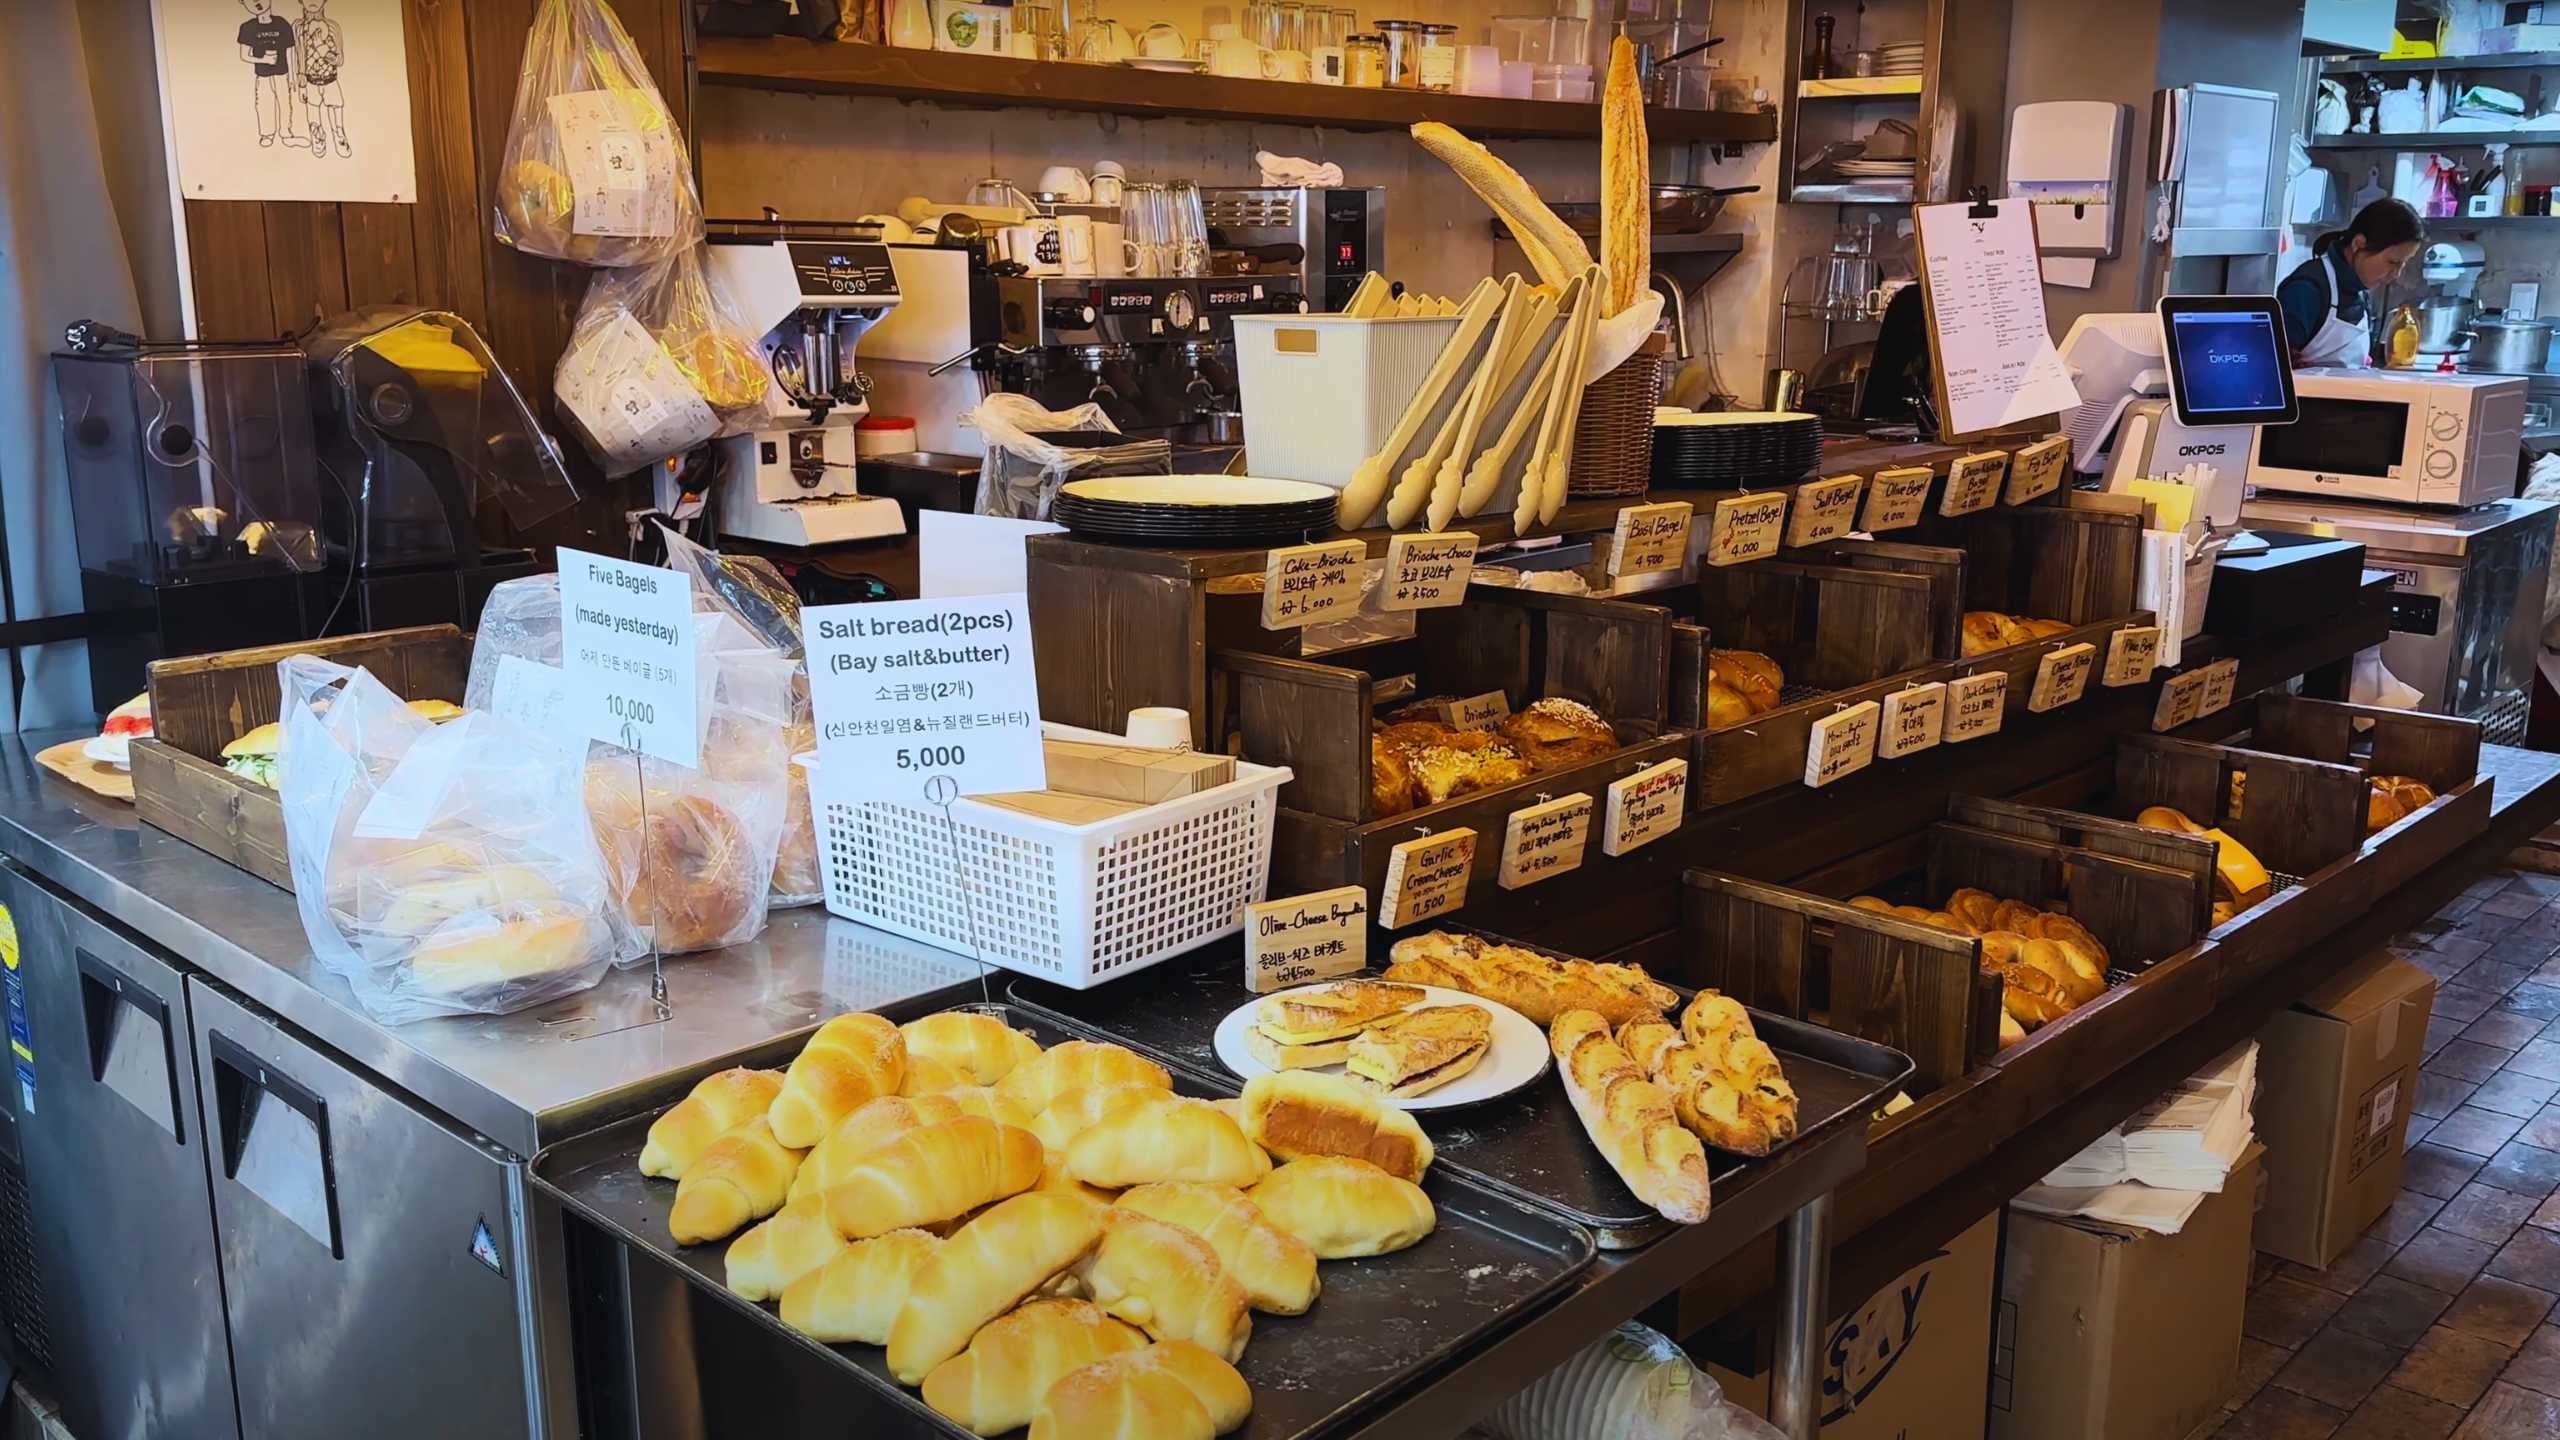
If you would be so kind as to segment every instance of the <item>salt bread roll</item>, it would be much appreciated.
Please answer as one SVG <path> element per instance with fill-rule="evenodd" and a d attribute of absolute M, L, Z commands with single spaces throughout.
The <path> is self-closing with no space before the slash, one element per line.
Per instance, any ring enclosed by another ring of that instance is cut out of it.
<path fill-rule="evenodd" d="M 651 1124 L 638 1163 L 641 1174 L 675 1180 L 722 1134 L 766 1112 L 783 1079 L 778 1072 L 740 1068 L 720 1071 L 699 1082 L 687 1096 Z"/>
<path fill-rule="evenodd" d="M 1292 1161 L 1275 1168 L 1269 1177 L 1245 1193 L 1270 1223 L 1307 1244 L 1320 1259 L 1357 1258 L 1385 1254 L 1411 1246 L 1436 1226 L 1436 1210 L 1423 1190 L 1364 1161 L 1345 1157 L 1317 1156 Z"/>
<path fill-rule="evenodd" d="M 1077 1277 L 1094 1302 L 1107 1313 L 1138 1326 L 1157 1340 L 1191 1340 L 1230 1362 L 1241 1357 L 1252 1328 L 1244 1288 L 1227 1273 L 1208 1244 L 1193 1232 L 1117 1207 L 1101 1215 L 1102 1238 L 1079 1267 Z"/>
<path fill-rule="evenodd" d="M 1067 1041 L 1019 1064 L 995 1085 L 999 1100 L 1036 1115 L 1069 1090 L 1114 1083 L 1143 1083 L 1160 1090 L 1171 1090 L 1171 1078 L 1165 1068 L 1121 1046 L 1101 1042 Z"/>
<path fill-rule="evenodd" d="M 1080 1299 L 1033 1300 L 980 1328 L 965 1352 L 934 1367 L 923 1380 L 922 1397 L 930 1408 L 981 1436 L 994 1436 L 1030 1423 L 1050 1387 L 1069 1373 L 1119 1353 L 1142 1348 L 1149 1343 L 1143 1333 Z"/>
<path fill-rule="evenodd" d="M 1270 1158 L 1244 1134 L 1233 1119 L 1207 1101 L 1167 1096 L 1140 1107 L 1124 1111 L 1083 1130 L 1065 1149 L 1069 1173 L 1088 1184 L 1115 1189 L 1141 1184 L 1176 1180 L 1243 1186 L 1257 1182 L 1270 1171 Z"/>
<path fill-rule="evenodd" d="M 847 1238 L 864 1238 L 896 1229 L 930 1226 L 959 1218 L 983 1206 L 1030 1189 L 1039 1179 L 1044 1163 L 1043 1147 L 1029 1131 L 966 1115 L 958 1119 L 920 1127 L 861 1157 L 825 1194 L 829 1217 Z"/>
<path fill-rule="evenodd" d="M 904 1040 L 895 1026 L 877 1014 L 857 1013 L 839 1016 L 822 1025 L 786 1072 L 784 1083 L 768 1113 L 777 1139 L 796 1148 L 814 1147 L 838 1119 L 869 1099 L 897 1093 L 905 1072 Z"/>
<path fill-rule="evenodd" d="M 781 1145 L 761 1116 L 721 1136 L 687 1169 L 679 1181 L 669 1220 L 671 1235 L 681 1245 L 723 1238 L 781 1208 L 804 1152 Z"/>
<path fill-rule="evenodd" d="M 724 1260 L 728 1288 L 745 1299 L 759 1301 L 778 1298 L 793 1282 L 821 1267 L 845 1248 L 845 1241 L 828 1220 L 820 1198 L 812 1196 L 787 1203 L 783 1209 L 748 1230 L 728 1247 Z"/>
<path fill-rule="evenodd" d="M 1102 1232 L 1102 1215 L 1081 1200 L 1043 1192 L 1016 1196 L 986 1210 L 954 1233 L 916 1273 L 903 1306 L 898 1312 L 887 1337 L 887 1366 L 902 1384 L 918 1385 L 935 1366 L 961 1353 L 982 1326 L 1009 1311 L 1060 1272 L 1092 1252 Z"/>
<path fill-rule="evenodd" d="M 1031 1424 L 1030 1440 L 1207 1440 L 1241 1426 L 1251 1412 L 1251 1389 L 1232 1365 L 1199 1346 L 1183 1342 L 1167 1342 L 1116 1355 L 1069 1374 L 1051 1386 Z"/>
<path fill-rule="evenodd" d="M 1320 1288 L 1315 1252 L 1304 1242 L 1269 1222 L 1255 1205 L 1234 1188 L 1184 1182 L 1169 1182 L 1139 1186 L 1122 1193 L 1115 1202 L 1120 1208 L 1186 1229 L 1207 1243 L 1225 1269 L 1242 1285 L 1251 1308 L 1269 1313 L 1300 1314 L 1312 1307 Z"/>
<path fill-rule="evenodd" d="M 907 1299 L 914 1277 L 945 1242 L 921 1230 L 900 1230 L 850 1244 L 818 1269 L 785 1287 L 779 1308 L 783 1322 L 822 1342 L 883 1344 Z"/>
<path fill-rule="evenodd" d="M 859 1160 L 916 1129 L 961 1118 L 961 1107 L 944 1094 L 913 1097 L 885 1096 L 868 1101 L 842 1118 L 804 1160 L 788 1194 L 790 1202 L 820 1194 L 846 1178 Z"/>
<path fill-rule="evenodd" d="M 920 1018 L 901 1027 L 910 1057 L 925 1056 L 952 1067 L 966 1074 L 968 1084 L 991 1085 L 1001 1080 L 1020 1064 L 1042 1053 L 1038 1042 L 994 1016 L 970 1011 L 947 1011 Z"/>

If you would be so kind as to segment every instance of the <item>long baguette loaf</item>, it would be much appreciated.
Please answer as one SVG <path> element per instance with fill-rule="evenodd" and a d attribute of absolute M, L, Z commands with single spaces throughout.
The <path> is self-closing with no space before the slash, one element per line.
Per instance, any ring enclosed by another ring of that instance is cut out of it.
<path fill-rule="evenodd" d="M 1268 1222 L 1259 1208 L 1234 1188 L 1172 1181 L 1135 1187 L 1117 1198 L 1119 1208 L 1175 1225 L 1200 1237 L 1244 1289 L 1249 1305 L 1266 1313 L 1301 1314 L 1311 1307 L 1320 1291 L 1317 1258 L 1309 1245 Z"/>
<path fill-rule="evenodd" d="M 817 1195 L 846 1178 L 859 1160 L 919 1128 L 961 1118 L 962 1108 L 948 1096 L 939 1094 L 913 1097 L 885 1096 L 868 1101 L 842 1118 L 804 1160 L 792 1184 L 788 1198 L 792 1202 Z"/>
<path fill-rule="evenodd" d="M 916 1276 L 945 1242 L 921 1230 L 900 1230 L 851 1244 L 818 1269 L 799 1278 L 783 1291 L 779 1309 L 784 1323 L 825 1343 L 884 1344 Z"/>
<path fill-rule="evenodd" d="M 778 1072 L 740 1068 L 718 1072 L 699 1082 L 687 1096 L 651 1124 L 637 1164 L 643 1175 L 676 1180 L 721 1135 L 766 1112 L 784 1081 Z"/>
<path fill-rule="evenodd" d="M 1138 1326 L 1157 1340 L 1189 1340 L 1232 1362 L 1241 1356 L 1252 1330 L 1246 1294 L 1205 1241 L 1188 1230 L 1116 1207 L 1101 1215 L 1102 1238 L 1080 1265 L 1078 1278 L 1093 1301 L 1109 1314 Z"/>
<path fill-rule="evenodd" d="M 759 1116 L 716 1140 L 685 1172 L 679 1183 L 669 1219 L 671 1235 L 680 1244 L 693 1244 L 726 1237 L 750 1222 L 781 1209 L 804 1152 L 779 1144 L 766 1120 Z"/>
<path fill-rule="evenodd" d="M 1608 1024 L 1597 1012 L 1571 1009 L 1555 1019 L 1550 1031 L 1551 1044 L 1573 1108 L 1596 1146 L 1636 1196 L 1676 1223 L 1700 1223 L 1710 1212 L 1709 1169 L 1701 1140 L 1681 1124 L 1668 1092 L 1645 1076 L 1631 1056 L 1612 1039 Z"/>
<path fill-rule="evenodd" d="M 1105 1084 L 1138 1083 L 1169 1092 L 1172 1080 L 1165 1068 L 1122 1046 L 1100 1042 L 1067 1041 L 1017 1066 L 994 1086 L 997 1101 L 1035 1116 L 1067 1091 Z"/>
<path fill-rule="evenodd" d="M 1144 1348 L 1149 1342 L 1141 1332 L 1085 1301 L 1066 1299 L 1034 1300 L 980 1328 L 965 1352 L 934 1367 L 924 1378 L 921 1395 L 929 1407 L 983 1437 L 1000 1434 L 1030 1423 L 1051 1385 L 1075 1371 L 1119 1353 Z"/>
<path fill-rule="evenodd" d="M 905 1042 L 894 1024 L 875 1014 L 858 1013 L 839 1016 L 822 1025 L 791 1065 L 768 1113 L 775 1137 L 790 1148 L 814 1148 L 836 1121 L 872 1097 L 897 1094 L 905 1072 Z"/>
<path fill-rule="evenodd" d="M 1111 1189 L 1164 1181 L 1191 1181 L 1243 1187 L 1257 1182 L 1270 1172 L 1270 1158 L 1242 1132 L 1235 1120 L 1205 1101 L 1168 1096 L 1097 1123 L 1076 1136 L 1065 1151 L 1069 1173 L 1085 1183 Z"/>
<path fill-rule="evenodd" d="M 745 1232 L 729 1246 L 724 1257 L 727 1288 L 751 1302 L 777 1298 L 794 1282 L 819 1268 L 843 1250 L 846 1242 L 827 1219 L 823 1202 L 814 1196 L 789 1202 L 782 1209 Z"/>
<path fill-rule="evenodd" d="M 966 1011 L 947 1011 L 922 1017 L 901 1027 L 910 1057 L 925 1056 L 965 1071 L 968 1083 L 991 1086 L 1022 1063 L 1042 1053 L 1038 1042 L 992 1015 Z"/>
<path fill-rule="evenodd" d="M 1444 162 L 1504 219 L 1516 236 L 1534 237 L 1536 244 L 1522 246 L 1542 282 L 1559 290 L 1593 263 L 1587 245 L 1545 203 L 1514 169 L 1480 144 L 1445 124 L 1425 121 L 1411 127 L 1412 136 L 1429 152 Z"/>
<path fill-rule="evenodd" d="M 1015 1196 L 984 1211 L 951 1236 L 919 1269 L 887 1336 L 887 1366 L 902 1384 L 917 1385 L 938 1365 L 963 1351 L 981 1327 L 1015 1307 L 1051 1278 L 1084 1258 L 1102 1234 L 1102 1215 L 1082 1201 L 1048 1192 Z"/>
<path fill-rule="evenodd" d="M 1613 41 L 1602 101 L 1602 228 L 1600 261 L 1606 278 L 1605 299 L 1597 314 L 1611 317 L 1631 307 L 1647 287 L 1652 269 L 1649 155 L 1643 102 L 1633 44 L 1622 34 Z"/>
<path fill-rule="evenodd" d="M 921 1127 L 860 1158 L 839 1182 L 824 1191 L 830 1219 L 847 1238 L 865 1238 L 901 1228 L 924 1227 L 959 1218 L 980 1207 L 1032 1188 L 1044 1166 L 1044 1149 L 1030 1132 L 969 1115 L 959 1119 Z"/>
<path fill-rule="evenodd" d="M 1396 942 L 1383 977 L 1391 981 L 1453 988 L 1507 1005 L 1539 1025 L 1549 1025 L 1567 1009 L 1595 1010 L 1613 1026 L 1655 1017 L 1679 999 L 1676 992 L 1654 981 L 1640 967 L 1555 958 L 1461 934 L 1429 932 Z"/>
<path fill-rule="evenodd" d="M 1251 1412 L 1251 1389 L 1233 1366 L 1199 1346 L 1177 1340 L 1115 1355 L 1071 1373 L 1051 1386 L 1031 1424 L 1029 1440 L 1211 1440 L 1242 1425 Z"/>

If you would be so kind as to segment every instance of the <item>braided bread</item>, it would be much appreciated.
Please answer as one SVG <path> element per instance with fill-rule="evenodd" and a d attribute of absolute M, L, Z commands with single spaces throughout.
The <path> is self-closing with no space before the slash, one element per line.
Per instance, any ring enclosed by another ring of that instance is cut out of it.
<path fill-rule="evenodd" d="M 1798 1133 L 1797 1099 L 1773 1051 L 1756 1037 L 1745 1009 L 1726 996 L 1703 990 L 1685 1013 L 1682 1030 L 1654 1021 L 1622 1027 L 1615 1038 L 1645 1072 L 1670 1092 L 1675 1112 L 1682 1124 L 1704 1141 L 1728 1152 L 1763 1157 Z"/>
<path fill-rule="evenodd" d="M 1645 1077 L 1632 1056 L 1613 1040 L 1603 1015 L 1577 1008 L 1554 1018 L 1549 1038 L 1574 1109 L 1599 1150 L 1635 1194 L 1672 1221 L 1699 1224 L 1710 1210 L 1709 1172 L 1700 1138 L 1682 1125 L 1669 1091 Z"/>

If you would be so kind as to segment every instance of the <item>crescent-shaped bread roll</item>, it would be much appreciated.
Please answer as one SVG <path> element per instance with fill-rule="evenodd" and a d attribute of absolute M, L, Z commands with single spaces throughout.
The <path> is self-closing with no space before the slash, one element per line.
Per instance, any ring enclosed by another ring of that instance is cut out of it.
<path fill-rule="evenodd" d="M 1034 1190 L 1073 1195 L 1105 1209 L 1114 1202 L 1115 1191 L 1086 1184 L 1074 1178 L 1061 1152 L 1051 1150 L 1046 1153 L 1042 1174 Z"/>
<path fill-rule="evenodd" d="M 994 1205 L 955 1232 L 918 1271 L 888 1334 L 886 1361 L 899 1383 L 917 1386 L 935 1366 L 961 1353 L 981 1327 L 1010 1310 L 1061 1271 L 1085 1258 L 1102 1234 L 1102 1214 L 1080 1200 L 1049 1193 L 1031 1193 Z"/>
<path fill-rule="evenodd" d="M 859 1158 L 838 1182 L 824 1190 L 829 1217 L 847 1238 L 865 1238 L 901 1228 L 918 1228 L 955 1220 L 980 1207 L 1029 1189 L 1038 1181 L 1044 1162 L 1043 1146 L 1029 1131 L 966 1115 L 958 1119 L 921 1127 Z"/>
<path fill-rule="evenodd" d="M 961 1114 L 982 1116 L 998 1123 L 1028 1128 L 1038 1112 L 1024 1110 L 1018 1106 L 1000 1098 L 993 1086 L 970 1085 L 936 1093 L 957 1105 Z"/>
<path fill-rule="evenodd" d="M 722 1136 L 693 1163 L 679 1181 L 669 1220 L 671 1235 L 681 1245 L 723 1238 L 781 1208 L 805 1152 L 779 1144 L 764 1117 L 757 1117 Z"/>
<path fill-rule="evenodd" d="M 819 1268 L 785 1287 L 779 1309 L 784 1323 L 825 1343 L 883 1344 L 906 1301 L 915 1276 L 945 1242 L 922 1230 L 899 1230 L 851 1244 Z"/>
<path fill-rule="evenodd" d="M 1318 1156 L 1287 1162 L 1246 1193 L 1269 1223 L 1305 1242 L 1320 1259 L 1360 1258 L 1390 1253 L 1418 1242 L 1436 1226 L 1436 1212 L 1428 1196 L 1418 1187 L 1363 1161 L 1344 1157 Z"/>
<path fill-rule="evenodd" d="M 842 1118 L 804 1160 L 793 1182 L 787 1199 L 794 1202 L 820 1194 L 844 1178 L 858 1160 L 918 1128 L 960 1118 L 963 1110 L 948 1096 L 939 1094 L 913 1097 L 885 1096 L 868 1101 Z"/>
<path fill-rule="evenodd" d="M 910 1057 L 926 1056 L 965 1072 L 968 1084 L 989 1085 L 996 1083 L 1020 1064 L 1042 1053 L 1037 1041 L 992 1015 L 970 1011 L 947 1011 L 920 1018 L 901 1027 Z"/>
<path fill-rule="evenodd" d="M 846 1243 L 827 1218 L 821 1199 L 812 1196 L 788 1202 L 783 1209 L 746 1231 L 729 1246 L 724 1257 L 727 1287 L 745 1299 L 756 1301 L 778 1298 L 793 1282 L 819 1268 L 844 1249 Z"/>
<path fill-rule="evenodd" d="M 1164 1181 L 1193 1181 L 1242 1187 L 1257 1182 L 1270 1172 L 1270 1160 L 1263 1150 L 1248 1139 L 1232 1117 L 1205 1101 L 1166 1096 L 1142 1107 L 1121 1112 L 1082 1131 L 1065 1150 L 1070 1174 L 1089 1184 L 1114 1189 Z"/>
<path fill-rule="evenodd" d="M 641 1174 L 675 1180 L 722 1134 L 767 1111 L 784 1080 L 779 1072 L 739 1068 L 719 1072 L 705 1078 L 684 1098 L 650 1125 L 638 1162 Z"/>
<path fill-rule="evenodd" d="M 949 1091 L 972 1083 L 965 1072 L 944 1061 L 930 1057 L 909 1054 L 897 1095 L 910 1097 Z"/>
<path fill-rule="evenodd" d="M 1167 1091 L 1144 1083 L 1120 1083 L 1083 1088 L 1060 1095 L 1027 1126 L 1051 1148 L 1063 1151 L 1082 1131 L 1116 1115 L 1166 1097 Z"/>
<path fill-rule="evenodd" d="M 1255 1204 L 1234 1188 L 1185 1182 L 1167 1182 L 1136 1187 L 1118 1196 L 1119 1208 L 1178 1226 L 1203 1240 L 1242 1287 L 1252 1308 L 1268 1313 L 1302 1314 L 1313 1304 L 1321 1288 L 1315 1255 L 1307 1244 L 1270 1223 Z"/>
<path fill-rule="evenodd" d="M 1166 1342 L 1107 1358 L 1069 1374 L 1051 1386 L 1031 1424 L 1029 1440 L 1207 1440 L 1240 1427 L 1251 1412 L 1251 1389 L 1234 1367 L 1199 1346 L 1185 1342 Z"/>
<path fill-rule="evenodd" d="M 1139 1083 L 1170 1092 L 1172 1079 L 1165 1068 L 1120 1045 L 1079 1040 L 1064 1042 L 1017 1066 L 995 1085 L 998 1101 L 1035 1116 L 1069 1090 L 1116 1083 Z"/>
<path fill-rule="evenodd" d="M 1078 1278 L 1090 1298 L 1107 1313 L 1140 1327 L 1156 1340 L 1189 1340 L 1232 1362 L 1241 1356 L 1251 1332 L 1246 1294 L 1205 1241 L 1188 1230 L 1116 1207 L 1101 1215 L 1102 1238 L 1078 1268 Z"/>
<path fill-rule="evenodd" d="M 904 1040 L 892 1022 L 871 1013 L 842 1014 L 822 1025 L 790 1067 L 768 1113 L 775 1137 L 791 1148 L 814 1148 L 834 1123 L 866 1100 L 897 1093 L 905 1072 Z"/>
<path fill-rule="evenodd" d="M 977 1331 L 965 1352 L 935 1366 L 922 1381 L 922 1397 L 930 1408 L 981 1436 L 994 1436 L 1030 1423 L 1050 1387 L 1070 1373 L 1116 1354 L 1143 1348 L 1149 1343 L 1141 1332 L 1080 1299 L 1033 1299 Z"/>

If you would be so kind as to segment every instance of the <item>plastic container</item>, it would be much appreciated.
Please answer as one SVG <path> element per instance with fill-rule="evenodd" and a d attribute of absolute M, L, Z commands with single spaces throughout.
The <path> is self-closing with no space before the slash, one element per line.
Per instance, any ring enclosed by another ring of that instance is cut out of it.
<path fill-rule="evenodd" d="M 812 772 L 827 908 L 831 913 L 1073 989 L 1085 989 L 1242 930 L 1243 908 L 1265 898 L 1278 790 L 1293 777 L 1290 769 L 1239 762 L 1234 782 L 1092 825 L 1068 825 L 962 797 L 945 809 L 874 802 L 855 807 L 828 802 L 814 754 L 797 760 Z M 1048 723 L 1048 738 L 1125 744 L 1123 737 Z"/>
<path fill-rule="evenodd" d="M 1569 15 L 1496 15 L 1490 20 L 1491 38 L 1502 60 L 1538 63 L 1583 63 L 1588 59 L 1590 24 L 1588 17 Z"/>
<path fill-rule="evenodd" d="M 912 453 L 918 449 L 916 421 L 910 417 L 870 415 L 859 420 L 856 425 L 856 453 L 858 458 L 867 458 L 880 455 Z"/>
<path fill-rule="evenodd" d="M 1355 319 L 1338 315 L 1276 316 L 1235 315 L 1235 357 L 1247 449 L 1255 475 L 1342 487 L 1363 459 L 1382 446 L 1459 324 L 1457 316 Z"/>
<path fill-rule="evenodd" d="M 1415 58 L 1415 87 L 1428 92 L 1445 93 L 1454 89 L 1458 54 L 1456 25 L 1433 23 L 1423 25 Z"/>
<path fill-rule="evenodd" d="M 1594 68 L 1587 64 L 1539 64 L 1532 72 L 1529 98 L 1574 103 L 1589 103 L 1595 98 Z"/>

